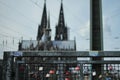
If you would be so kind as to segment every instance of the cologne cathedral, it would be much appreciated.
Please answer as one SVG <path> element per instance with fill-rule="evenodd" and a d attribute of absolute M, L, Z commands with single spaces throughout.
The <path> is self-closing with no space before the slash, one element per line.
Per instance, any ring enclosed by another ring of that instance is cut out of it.
<path fill-rule="evenodd" d="M 69 40 L 68 37 L 68 28 L 65 24 L 64 15 L 63 6 L 63 2 L 61 2 L 61 4 L 59 16 L 58 23 L 55 28 L 56 28 L 55 35 L 55 36 L 54 40 L 51 40 L 51 31 L 52 31 L 50 27 L 50 15 L 47 16 L 46 1 L 44 3 L 43 12 L 42 16 L 41 23 L 38 27 L 38 31 L 37 35 L 36 40 L 22 40 L 19 44 L 19 51 L 32 51 L 32 52 L 36 51 L 40 52 L 38 51 L 54 51 L 52 52 L 57 51 L 59 52 L 64 51 L 76 51 L 76 41 L 74 40 Z M 40 63 L 44 63 L 62 60 L 77 60 L 77 58 L 76 57 L 72 58 L 69 57 L 65 58 L 50 57 L 52 58 L 44 57 L 42 57 L 42 58 L 38 56 L 37 57 L 33 56 L 32 57 L 24 58 L 24 61 L 30 63 L 29 66 L 31 70 L 31 71 L 35 71 L 38 69 L 34 66 L 40 67 L 38 66 L 44 66 L 44 71 L 45 71 L 43 76 L 45 76 L 50 69 L 54 70 L 65 69 L 63 70 L 68 71 L 68 70 L 71 65 L 69 64 L 65 64 L 61 66 L 64 66 L 64 68 L 60 68 L 57 64 L 53 66 L 53 64 L 41 64 Z M 34 63 L 39 63 L 39 64 L 35 65 Z M 23 60 L 22 58 L 19 60 Z M 76 66 L 76 64 L 73 65 Z M 22 66 L 21 64 L 20 68 Z M 32 75 L 31 78 L 33 78 Z"/>
<path fill-rule="evenodd" d="M 46 6 L 46 2 L 45 0 L 44 4 L 42 16 L 41 20 L 41 24 L 38 27 L 38 31 L 36 40 L 22 40 L 19 44 L 19 51 L 44 51 L 42 50 L 50 51 L 54 50 L 57 51 L 55 50 L 60 51 L 76 51 L 76 41 L 74 40 L 69 40 L 68 37 L 69 37 L 68 34 L 69 30 L 68 32 L 68 28 L 65 24 L 64 13 L 63 7 L 63 3 L 61 0 L 61 3 L 59 17 L 57 25 L 54 27 L 56 28 L 54 40 L 51 40 L 51 31 L 52 31 L 50 27 L 50 15 L 46 15 L 48 14 L 47 11 Z"/>

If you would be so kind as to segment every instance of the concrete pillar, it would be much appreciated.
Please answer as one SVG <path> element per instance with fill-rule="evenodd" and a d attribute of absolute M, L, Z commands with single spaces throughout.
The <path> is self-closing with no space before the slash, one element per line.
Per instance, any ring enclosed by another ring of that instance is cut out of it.
<path fill-rule="evenodd" d="M 90 0 L 90 50 L 93 51 L 103 51 L 103 31 L 102 16 L 102 0 Z M 102 72 L 101 64 L 92 64 L 92 71 L 94 69 L 96 72 L 96 76 L 92 77 L 92 80 L 97 80 L 98 78 L 98 77 Z M 101 61 L 102 59 L 102 57 L 97 57 L 99 56 L 95 57 L 90 58 L 94 61 Z"/>

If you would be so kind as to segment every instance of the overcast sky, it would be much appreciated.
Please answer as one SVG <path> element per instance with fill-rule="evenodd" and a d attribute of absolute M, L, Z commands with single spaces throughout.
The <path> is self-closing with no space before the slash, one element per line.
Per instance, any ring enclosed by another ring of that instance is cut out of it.
<path fill-rule="evenodd" d="M 2 58 L 3 52 L 4 51 L 16 51 L 17 49 L 18 43 L 20 39 L 21 41 L 21 37 L 26 40 L 32 39 L 34 40 L 36 39 L 38 26 L 40 24 L 43 10 L 44 0 L 0 0 L 0 58 Z M 70 30 L 70 39 L 73 40 L 75 36 L 76 38 L 77 46 L 77 50 L 80 51 L 84 51 L 89 50 L 89 35 L 90 11 L 90 0 L 63 0 L 63 4 L 65 17 L 65 23 L 66 23 Z M 103 17 L 104 37 L 104 50 L 107 51 L 116 50 L 120 50 L 120 28 L 119 24 L 120 20 L 120 4 L 119 6 L 120 0 L 104 0 L 102 1 L 103 11 Z M 60 8 L 60 4 L 61 0 L 47 0 L 47 12 L 51 13 L 50 14 L 50 18 L 52 33 L 52 41 L 54 38 L 55 30 L 55 26 L 58 22 L 59 12 Z"/>

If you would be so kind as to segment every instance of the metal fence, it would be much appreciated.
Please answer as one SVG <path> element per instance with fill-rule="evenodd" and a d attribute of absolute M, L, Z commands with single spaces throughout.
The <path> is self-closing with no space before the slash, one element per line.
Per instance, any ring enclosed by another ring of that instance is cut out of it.
<path fill-rule="evenodd" d="M 120 80 L 120 52 L 81 52 L 47 52 L 43 51 L 45 52 L 6 52 L 4 53 L 3 66 L 3 80 L 93 80 L 92 78 L 96 77 L 96 75 L 99 73 L 94 69 L 93 68 L 93 64 L 97 64 L 100 65 L 96 67 L 101 68 L 102 72 L 97 78 L 100 80 Z M 104 59 L 102 60 L 95 61 L 91 59 L 93 57 L 101 57 Z"/>
<path fill-rule="evenodd" d="M 92 69 L 92 64 L 101 64 L 101 66 L 100 66 L 102 69 L 102 74 L 99 74 L 99 75 L 98 79 L 109 80 L 120 80 L 120 61 L 94 61 L 82 60 L 72 61 L 66 60 L 68 61 L 63 60 L 43 62 L 30 62 L 23 60 L 25 61 L 17 61 L 16 80 L 92 80 L 92 77 L 96 76 L 96 70 Z"/>

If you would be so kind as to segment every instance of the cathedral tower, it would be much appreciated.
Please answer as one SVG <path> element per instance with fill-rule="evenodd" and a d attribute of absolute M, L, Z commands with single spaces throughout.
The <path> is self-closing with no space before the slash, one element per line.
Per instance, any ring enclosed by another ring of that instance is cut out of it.
<path fill-rule="evenodd" d="M 44 2 L 43 14 L 42 15 L 41 23 L 38 27 L 38 31 L 37 38 L 38 41 L 41 40 L 42 37 L 47 26 L 47 13 L 46 4 L 46 0 Z"/>
<path fill-rule="evenodd" d="M 63 8 L 63 4 L 62 0 L 61 1 L 61 6 L 60 10 L 58 23 L 56 27 L 56 29 L 55 40 L 68 40 L 68 29 L 66 25 L 65 24 L 64 13 Z"/>

